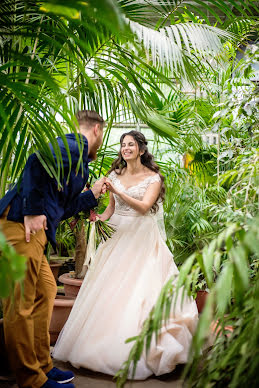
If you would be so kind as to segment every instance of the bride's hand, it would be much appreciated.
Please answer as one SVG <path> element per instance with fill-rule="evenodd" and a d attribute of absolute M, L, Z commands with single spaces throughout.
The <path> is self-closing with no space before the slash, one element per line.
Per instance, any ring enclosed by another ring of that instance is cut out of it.
<path fill-rule="evenodd" d="M 105 217 L 105 215 L 103 213 L 101 214 L 97 214 L 98 219 L 101 221 L 105 221 L 109 218 Z"/>
<path fill-rule="evenodd" d="M 96 214 L 93 210 L 90 210 L 90 214 L 89 219 L 90 222 L 96 222 L 98 220 L 105 221 L 109 218 L 105 217 L 105 214 L 104 213 L 100 214 Z"/>
<path fill-rule="evenodd" d="M 106 186 L 107 190 L 108 190 L 113 193 L 119 195 L 119 192 L 115 187 L 112 182 L 108 179 L 106 179 Z"/>

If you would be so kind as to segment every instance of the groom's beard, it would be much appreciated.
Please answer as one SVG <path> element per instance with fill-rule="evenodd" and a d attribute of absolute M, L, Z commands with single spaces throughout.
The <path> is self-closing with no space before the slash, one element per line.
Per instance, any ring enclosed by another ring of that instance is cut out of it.
<path fill-rule="evenodd" d="M 98 159 L 97 158 L 97 150 L 95 151 L 91 151 L 88 155 L 89 159 L 91 159 L 91 161 Z"/>
<path fill-rule="evenodd" d="M 96 140 L 95 144 L 93 144 L 90 151 L 88 155 L 91 160 L 96 160 L 97 158 L 97 152 L 100 147 L 101 147 L 102 143 L 102 136 L 99 136 Z"/>
<path fill-rule="evenodd" d="M 99 144 L 95 144 L 97 145 L 92 146 L 90 153 L 89 152 L 88 157 L 92 160 L 96 160 L 97 158 L 97 152 L 99 148 Z"/>

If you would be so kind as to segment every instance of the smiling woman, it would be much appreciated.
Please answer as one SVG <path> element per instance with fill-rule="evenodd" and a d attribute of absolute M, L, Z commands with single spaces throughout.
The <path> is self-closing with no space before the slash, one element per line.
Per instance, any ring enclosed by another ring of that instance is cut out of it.
<path fill-rule="evenodd" d="M 204 2 L 197 0 L 180 2 L 163 0 L 144 2 L 125 0 L 82 1 L 48 0 L 44 1 L 2 0 L 0 4 L 0 34 L 1 38 L 0 53 L 0 192 L 2 197 L 11 183 L 18 181 L 27 159 L 36 149 L 40 150 L 38 157 L 45 171 L 56 181 L 61 192 L 64 169 L 56 136 L 61 136 L 67 149 L 66 131 L 75 132 L 74 112 L 81 109 L 91 109 L 109 118 L 105 140 L 106 145 L 113 122 L 122 117 L 132 117 L 143 122 L 159 134 L 169 139 L 171 147 L 189 145 L 190 137 L 187 133 L 190 129 L 176 113 L 172 101 L 165 96 L 166 87 L 174 91 L 186 80 L 193 85 L 210 71 L 211 63 L 218 63 L 222 42 L 228 40 L 228 58 L 233 57 L 231 42 L 239 36 L 243 40 L 253 24 L 257 10 L 257 2 L 229 0 L 227 2 L 211 0 Z M 128 143 L 128 153 L 120 154 L 120 161 L 110 176 L 111 200 L 110 210 L 114 211 L 117 203 L 124 201 L 126 212 L 132 207 L 134 214 L 132 218 L 132 234 L 139 232 L 139 240 L 134 240 L 136 246 L 143 243 L 145 238 L 157 247 L 144 228 L 137 228 L 138 220 L 149 219 L 149 207 L 152 202 L 151 211 L 155 212 L 163 195 L 163 179 L 147 152 L 138 156 L 142 165 L 131 163 L 134 152 Z M 6 242 L 0 234 L 0 246 L 2 254 L 0 258 L 0 293 L 5 296 L 10 293 L 14 281 L 22 279 L 25 263 L 6 249 Z M 103 148 L 98 162 L 93 167 L 94 173 L 106 174 L 110 161 Z M 247 209 L 251 183 L 250 177 L 244 184 L 246 192 L 243 209 Z M 125 233 L 125 240 L 118 250 L 118 258 L 130 239 Z M 211 79 L 213 86 L 221 73 L 217 68 Z M 68 151 L 68 166 L 72 168 L 72 158 Z M 62 119 L 62 124 L 55 119 L 58 113 Z M 233 61 L 230 72 L 232 77 L 235 66 Z M 135 246 L 131 253 L 131 259 L 135 257 Z M 147 254 L 143 249 L 139 261 Z M 53 155 L 50 149 L 48 143 L 52 143 Z M 144 201 L 145 190 L 148 184 L 147 193 Z M 136 190 L 142 193 L 136 196 Z M 158 234 L 149 234 L 156 238 Z M 230 78 L 229 86 L 234 81 Z M 244 111 L 241 105 L 239 112 Z M 136 269 L 136 279 L 139 274 Z"/>
<path fill-rule="evenodd" d="M 139 150 L 138 144 L 134 139 L 134 137 L 130 135 L 125 135 L 123 138 L 121 145 L 121 153 L 123 156 L 124 160 L 130 159 L 136 159 L 139 155 L 140 157 L 142 156 L 144 152 Z"/>
<path fill-rule="evenodd" d="M 158 208 L 157 202 L 163 200 L 165 192 L 164 178 L 162 174 L 160 173 L 159 168 L 154 161 L 154 156 L 148 151 L 146 137 L 140 132 L 135 130 L 122 134 L 120 141 L 121 148 L 120 149 L 118 158 L 112 163 L 112 166 L 109 172 L 113 171 L 120 176 L 119 182 L 126 188 L 130 188 L 130 187 L 138 184 L 147 178 L 157 174 L 160 176 L 161 184 L 157 189 L 157 192 L 152 195 L 150 199 L 152 203 L 151 211 L 157 212 Z M 143 212 L 147 211 L 146 208 L 149 208 L 149 201 L 146 207 L 142 202 Z M 131 206 L 134 205 L 131 200 Z"/>
<path fill-rule="evenodd" d="M 110 202 L 106 210 L 99 216 L 103 221 L 109 218 L 116 231 L 109 240 L 99 246 L 94 261 L 86 275 L 71 313 L 54 349 L 53 357 L 63 361 L 68 361 L 76 367 L 83 367 L 108 374 L 115 375 L 126 360 L 130 349 L 130 344 L 125 343 L 126 339 L 138 335 L 144 321 L 155 302 L 161 289 L 171 275 L 177 278 L 178 272 L 172 256 L 161 235 L 158 223 L 154 214 L 158 209 L 158 199 L 161 203 L 163 182 L 158 167 L 153 160 L 153 155 L 149 153 L 145 137 L 140 132 L 132 131 L 122 135 L 119 157 L 115 162 L 106 182 L 107 187 L 110 191 Z M 175 309 L 172 309 L 167 325 L 163 327 L 157 343 L 153 341 L 148 355 L 142 355 L 136 370 L 135 379 L 144 379 L 153 374 L 159 375 L 170 372 L 179 364 L 187 361 L 192 337 L 196 327 L 198 314 L 195 302 L 190 298 L 181 299 L 180 294 Z M 119 174 L 114 166 L 118 166 Z M 123 166 L 120 165 L 119 161 L 123 162 Z"/>

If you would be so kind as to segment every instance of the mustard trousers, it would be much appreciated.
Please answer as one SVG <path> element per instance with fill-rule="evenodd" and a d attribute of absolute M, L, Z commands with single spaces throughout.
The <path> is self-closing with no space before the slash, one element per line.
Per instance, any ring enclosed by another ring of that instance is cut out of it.
<path fill-rule="evenodd" d="M 18 253 L 27 257 L 27 268 L 22 290 L 19 284 L 15 286 L 14 294 L 14 298 L 7 298 L 3 300 L 4 330 L 5 340 L 10 366 L 15 373 L 18 386 L 22 388 L 40 388 L 47 380 L 46 373 L 51 370 L 53 366 L 50 354 L 50 347 L 49 326 L 55 298 L 57 290 L 56 283 L 49 265 L 44 254 L 44 249 L 47 241 L 44 229 L 31 236 L 31 240 L 28 244 L 25 239 L 25 229 L 23 223 L 13 222 L 6 219 L 8 208 L 0 219 L 0 227 L 7 240 L 15 249 Z"/>

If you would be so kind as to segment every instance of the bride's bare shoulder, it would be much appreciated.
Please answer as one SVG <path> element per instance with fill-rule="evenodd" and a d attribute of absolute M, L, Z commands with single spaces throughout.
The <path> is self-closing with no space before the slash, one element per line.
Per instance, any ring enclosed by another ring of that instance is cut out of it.
<path fill-rule="evenodd" d="M 114 169 L 112 172 L 115 176 L 119 175 L 122 176 L 125 172 L 125 168 L 124 168 L 121 170 L 118 168 Z"/>
<path fill-rule="evenodd" d="M 158 175 L 158 173 L 153 171 L 146 167 L 145 172 L 146 177 L 152 177 Z"/>

